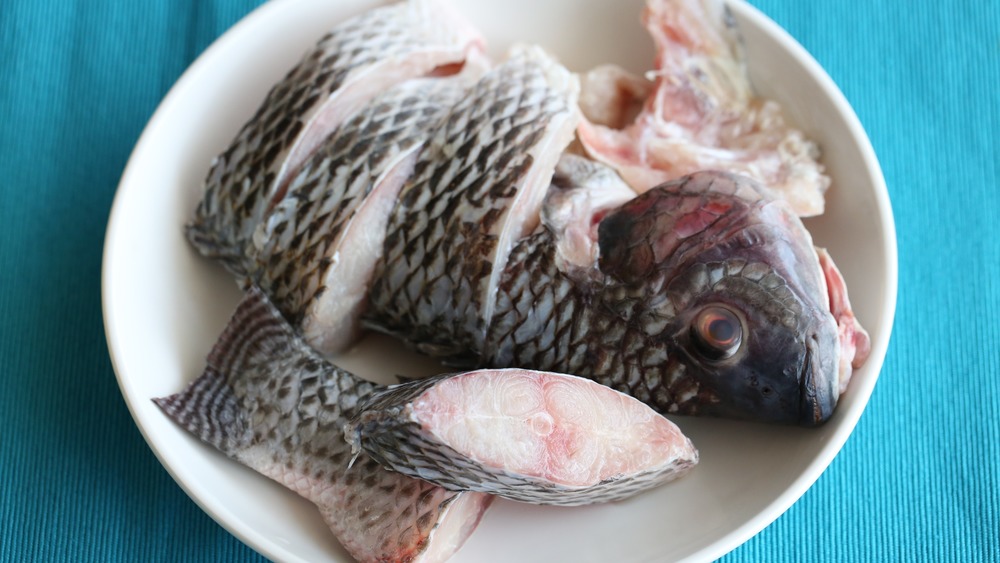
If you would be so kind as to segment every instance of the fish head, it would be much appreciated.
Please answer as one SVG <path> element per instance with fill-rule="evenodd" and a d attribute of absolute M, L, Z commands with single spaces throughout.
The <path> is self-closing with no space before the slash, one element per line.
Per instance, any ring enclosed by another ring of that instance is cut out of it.
<path fill-rule="evenodd" d="M 618 286 L 614 293 L 628 301 L 629 323 L 644 335 L 646 345 L 663 350 L 663 385 L 668 385 L 672 402 L 667 411 L 813 426 L 825 422 L 832 415 L 840 394 L 842 358 L 841 329 L 831 310 L 831 301 L 823 269 L 809 234 L 789 207 L 748 177 L 706 170 L 658 186 L 633 199 L 604 218 L 598 228 L 599 269 Z"/>

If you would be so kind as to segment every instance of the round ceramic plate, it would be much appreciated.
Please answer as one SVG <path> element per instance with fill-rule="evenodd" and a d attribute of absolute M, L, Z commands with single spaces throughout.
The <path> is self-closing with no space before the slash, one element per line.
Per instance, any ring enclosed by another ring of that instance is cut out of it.
<path fill-rule="evenodd" d="M 350 561 L 310 503 L 195 440 L 164 417 L 149 399 L 177 392 L 202 370 L 204 358 L 241 295 L 234 283 L 218 266 L 198 256 L 183 239 L 182 226 L 194 208 L 211 158 L 226 146 L 272 85 L 328 27 L 375 4 L 370 0 L 271 0 L 216 41 L 186 72 L 159 107 L 137 145 L 121 181 L 108 227 L 104 260 L 103 297 L 107 339 L 122 393 L 145 439 L 174 478 L 201 507 L 228 530 L 266 556 L 281 561 Z M 749 5 L 736 1 L 731 6 L 745 37 L 752 77 L 760 92 L 782 101 L 791 116 L 824 150 L 824 161 L 833 179 L 826 215 L 807 222 L 817 243 L 828 248 L 845 276 L 856 313 L 872 337 L 872 355 L 857 373 L 831 421 L 816 430 L 683 417 L 675 419 L 702 452 L 700 466 L 685 478 L 625 502 L 580 508 L 539 507 L 498 500 L 454 561 L 461 562 L 505 561 L 623 561 L 708 560 L 725 554 L 769 524 L 803 494 L 836 455 L 859 419 L 876 381 L 888 344 L 896 296 L 896 245 L 890 207 L 882 176 L 866 135 L 844 97 L 816 62 L 785 32 Z M 482 29 L 497 56 L 515 41 L 539 43 L 577 72 L 610 61 L 640 73 L 653 64 L 652 44 L 639 22 L 642 0 L 547 0 L 464 0 L 457 7 Z M 395 374 L 417 375 L 438 370 L 431 362 L 413 357 L 391 340 L 370 337 L 339 363 L 366 377 L 386 382 Z"/>

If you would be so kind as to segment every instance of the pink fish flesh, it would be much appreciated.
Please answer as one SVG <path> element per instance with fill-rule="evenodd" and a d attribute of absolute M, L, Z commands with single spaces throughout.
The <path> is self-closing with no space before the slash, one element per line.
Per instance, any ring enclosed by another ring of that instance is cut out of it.
<path fill-rule="evenodd" d="M 560 374 L 517 369 L 475 371 L 426 379 L 383 389 L 371 394 L 345 432 L 348 441 L 376 459 L 381 465 L 410 476 L 429 481 L 451 490 L 473 490 L 525 502 L 568 506 L 620 500 L 682 476 L 697 463 L 698 453 L 677 426 L 634 398 L 586 379 Z"/>
<path fill-rule="evenodd" d="M 831 180 L 823 173 L 818 146 L 787 122 L 778 103 L 755 95 L 746 71 L 737 24 L 722 0 L 648 0 L 642 20 L 656 43 L 655 82 L 651 95 L 633 84 L 639 79 L 620 73 L 616 76 L 603 71 L 618 88 L 608 88 L 607 83 L 584 93 L 584 112 L 596 120 L 580 122 L 579 136 L 589 155 L 614 167 L 633 188 L 641 192 L 668 181 L 702 170 L 721 170 L 749 176 L 774 193 L 774 197 L 785 199 L 800 217 L 822 214 L 825 194 Z M 618 108 L 642 101 L 642 111 L 629 123 L 611 122 L 604 116 L 612 112 L 607 108 Z"/>

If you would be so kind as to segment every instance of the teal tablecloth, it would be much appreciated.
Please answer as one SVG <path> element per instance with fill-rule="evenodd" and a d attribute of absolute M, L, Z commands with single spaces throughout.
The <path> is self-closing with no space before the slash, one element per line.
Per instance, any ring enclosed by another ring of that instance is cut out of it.
<path fill-rule="evenodd" d="M 131 149 L 155 107 L 188 64 L 220 34 L 260 2 L 255 0 L 150 0 L 145 2 L 58 0 L 3 0 L 0 4 L 0 400 L 0 561 L 216 561 L 260 558 L 199 510 L 160 466 L 135 427 L 118 390 L 105 345 L 100 302 L 100 267 L 105 225 L 117 183 Z M 1000 321 L 1000 196 L 1000 1 L 964 0 L 934 2 L 755 0 L 755 4 L 791 32 L 826 68 L 858 112 L 884 168 L 898 228 L 900 285 L 896 324 L 887 359 L 869 407 L 842 452 L 804 497 L 767 529 L 724 558 L 728 561 L 1000 561 Z"/>

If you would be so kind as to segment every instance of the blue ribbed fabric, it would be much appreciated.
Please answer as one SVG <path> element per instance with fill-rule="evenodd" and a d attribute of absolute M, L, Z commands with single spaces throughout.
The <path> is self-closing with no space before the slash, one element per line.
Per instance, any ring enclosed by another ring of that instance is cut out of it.
<path fill-rule="evenodd" d="M 104 339 L 100 299 L 100 271 L 104 230 L 117 182 L 141 130 L 170 86 L 213 40 L 261 2 L 257 0 L 151 0 L 144 2 L 57 0 L 3 0 L 0 9 L 0 561 L 246 561 L 260 558 L 199 510 L 162 469 L 134 426 L 115 382 Z M 899 238 L 900 286 L 896 323 L 886 363 L 869 407 L 842 452 L 804 497 L 771 526 L 723 559 L 727 561 L 1000 561 L 1000 325 L 994 316 L 1000 309 L 1000 195 L 1000 3 L 993 0 L 935 2 L 754 0 L 754 4 L 782 25 L 820 61 L 854 106 L 882 163 L 893 204 Z"/>

